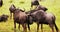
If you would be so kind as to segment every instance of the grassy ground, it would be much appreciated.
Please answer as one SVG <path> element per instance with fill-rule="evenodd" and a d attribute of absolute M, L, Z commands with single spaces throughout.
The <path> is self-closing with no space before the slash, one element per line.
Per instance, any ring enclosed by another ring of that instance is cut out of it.
<path fill-rule="evenodd" d="M 31 0 L 3 0 L 3 5 L 4 6 L 0 7 L 0 15 L 5 14 L 10 15 L 9 12 L 9 7 L 12 5 L 10 4 L 14 4 L 17 8 L 18 7 L 22 9 L 25 8 L 27 12 L 28 11 L 30 10 Z M 56 23 L 59 29 L 60 29 L 60 2 L 59 4 L 60 0 L 41 0 L 43 1 L 39 2 L 40 4 L 48 8 L 47 12 L 52 12 L 56 17 Z M 7 22 L 1 22 L 0 25 L 0 32 L 13 32 L 14 30 L 14 28 L 13 19 L 10 20 L 9 18 Z M 37 26 L 35 22 L 34 24 L 30 25 L 31 27 L 31 32 L 36 32 Z M 47 25 L 45 25 L 43 26 L 44 32 L 51 32 L 51 30 L 49 26 Z M 18 27 L 15 29 L 18 31 L 16 32 L 20 32 L 21 30 L 21 32 L 23 31 L 22 26 L 20 27 L 20 31 L 18 29 Z M 19 25 L 17 23 L 17 26 Z M 40 28 L 39 31 L 41 31 Z M 29 31 L 28 30 L 28 32 L 29 32 Z"/>

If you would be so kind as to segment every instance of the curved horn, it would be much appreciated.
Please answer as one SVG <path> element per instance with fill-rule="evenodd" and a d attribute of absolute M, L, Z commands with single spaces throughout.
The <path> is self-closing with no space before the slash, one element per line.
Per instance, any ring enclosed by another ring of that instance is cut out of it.
<path fill-rule="evenodd" d="M 23 8 L 24 10 L 25 13 L 25 8 Z"/>

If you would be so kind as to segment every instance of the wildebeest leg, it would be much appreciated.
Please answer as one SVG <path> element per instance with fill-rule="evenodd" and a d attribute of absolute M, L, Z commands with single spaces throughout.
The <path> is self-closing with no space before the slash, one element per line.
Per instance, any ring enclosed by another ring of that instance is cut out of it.
<path fill-rule="evenodd" d="M 43 24 L 41 24 L 41 32 L 43 32 Z"/>
<path fill-rule="evenodd" d="M 12 13 L 10 11 L 10 19 L 12 19 Z"/>
<path fill-rule="evenodd" d="M 30 32 L 30 27 L 28 23 L 28 29 Z"/>
<path fill-rule="evenodd" d="M 54 25 L 53 24 L 49 24 L 49 25 L 52 30 L 52 32 L 54 32 Z"/>
<path fill-rule="evenodd" d="M 14 32 L 16 32 L 16 22 L 14 20 Z"/>
<path fill-rule="evenodd" d="M 30 11 L 33 7 L 33 4 L 31 4 L 31 6 Z"/>
<path fill-rule="evenodd" d="M 26 23 L 24 24 L 22 24 L 24 30 L 23 31 L 23 32 L 27 32 L 27 30 Z"/>
<path fill-rule="evenodd" d="M 54 26 L 55 25 L 56 32 L 59 32 L 59 30 L 55 22 Z"/>
<path fill-rule="evenodd" d="M 18 28 L 20 31 L 20 25 L 19 23 Z"/>
<path fill-rule="evenodd" d="M 31 4 L 31 8 L 33 5 L 34 4 Z"/>
<path fill-rule="evenodd" d="M 39 31 L 39 23 L 37 23 L 37 32 Z"/>

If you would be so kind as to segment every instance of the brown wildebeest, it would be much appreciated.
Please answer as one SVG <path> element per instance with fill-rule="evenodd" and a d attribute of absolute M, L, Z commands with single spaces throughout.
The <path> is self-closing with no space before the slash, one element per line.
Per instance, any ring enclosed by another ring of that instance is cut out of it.
<path fill-rule="evenodd" d="M 33 6 L 36 6 L 36 7 L 41 4 L 39 4 L 39 0 L 31 0 L 31 9 Z M 41 0 L 40 0 L 41 1 Z"/>
<path fill-rule="evenodd" d="M 16 8 L 14 4 L 12 4 L 9 9 L 10 13 L 10 20 L 12 16 L 12 14 L 15 10 Z"/>
<path fill-rule="evenodd" d="M 31 20 L 34 21 L 37 23 L 37 32 L 39 31 L 39 24 L 41 24 L 41 29 L 43 30 L 43 24 L 45 24 L 49 25 L 52 30 L 52 32 L 54 32 L 54 28 L 52 27 L 55 27 L 56 31 L 57 32 L 59 31 L 57 26 L 56 25 L 55 21 L 56 19 L 55 15 L 51 13 L 47 13 L 42 10 L 37 10 L 39 11 L 36 11 L 30 14 L 30 15 L 33 19 Z M 28 24 L 28 28 L 31 28 L 29 26 Z M 42 31 L 42 32 L 43 32 L 44 31 Z"/>
<path fill-rule="evenodd" d="M 27 18 L 27 16 L 25 12 L 22 10 L 17 8 L 11 13 L 13 13 L 14 23 L 14 32 L 16 32 L 15 28 L 16 30 L 16 23 L 18 23 L 19 24 L 18 28 L 20 31 L 20 23 L 22 25 L 24 30 L 24 32 L 27 32 L 26 22 Z"/>
<path fill-rule="evenodd" d="M 33 10 L 30 10 L 30 11 L 26 12 L 26 14 L 28 14 L 28 28 L 30 30 L 29 24 L 32 24 L 33 23 L 33 21 L 37 20 L 35 18 L 34 19 L 30 16 L 30 14 L 39 10 L 47 11 L 48 9 L 46 7 L 43 7 L 43 6 L 39 5 L 37 7 L 36 9 Z M 31 19 L 33 19 L 31 20 Z M 34 20 L 32 21 L 32 20 Z"/>
<path fill-rule="evenodd" d="M 4 22 L 2 21 L 6 22 L 9 16 L 4 14 L 0 16 L 0 22 Z"/>
<path fill-rule="evenodd" d="M 34 5 L 38 6 L 39 5 L 39 1 L 37 0 L 31 0 L 31 7 Z M 41 1 L 42 0 L 40 0 L 40 1 Z"/>
<path fill-rule="evenodd" d="M 2 7 L 3 3 L 3 2 L 4 1 L 0 0 L 0 7 Z"/>

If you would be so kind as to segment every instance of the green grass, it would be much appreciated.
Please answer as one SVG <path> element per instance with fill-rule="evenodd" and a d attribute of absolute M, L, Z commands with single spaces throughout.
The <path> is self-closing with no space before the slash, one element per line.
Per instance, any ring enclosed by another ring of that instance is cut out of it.
<path fill-rule="evenodd" d="M 28 11 L 29 11 L 31 7 L 30 8 L 31 4 L 31 0 L 3 0 L 3 5 L 4 6 L 0 7 L 0 15 L 5 14 L 10 15 L 9 11 L 9 7 L 12 5 L 10 4 L 14 4 L 18 9 L 18 7 L 22 9 L 25 8 L 27 12 Z M 60 29 L 60 0 L 44 0 L 40 2 L 39 1 L 40 5 L 42 5 L 48 8 L 47 12 L 52 12 L 56 17 L 56 23 L 59 29 Z M 14 28 L 13 19 L 10 20 L 9 18 L 7 22 L 1 22 L 0 25 L 0 32 L 13 32 L 14 30 Z M 35 22 L 34 24 L 30 25 L 31 29 L 31 32 L 36 32 L 37 30 L 37 26 Z M 48 25 L 44 25 L 43 28 L 44 32 L 51 32 L 51 30 L 49 26 Z M 17 32 L 22 32 L 23 30 L 22 26 L 20 27 L 20 31 L 18 29 L 18 23 L 17 26 L 16 30 Z M 40 28 L 39 31 L 41 32 Z M 29 31 L 28 30 L 28 32 L 29 32 Z"/>

